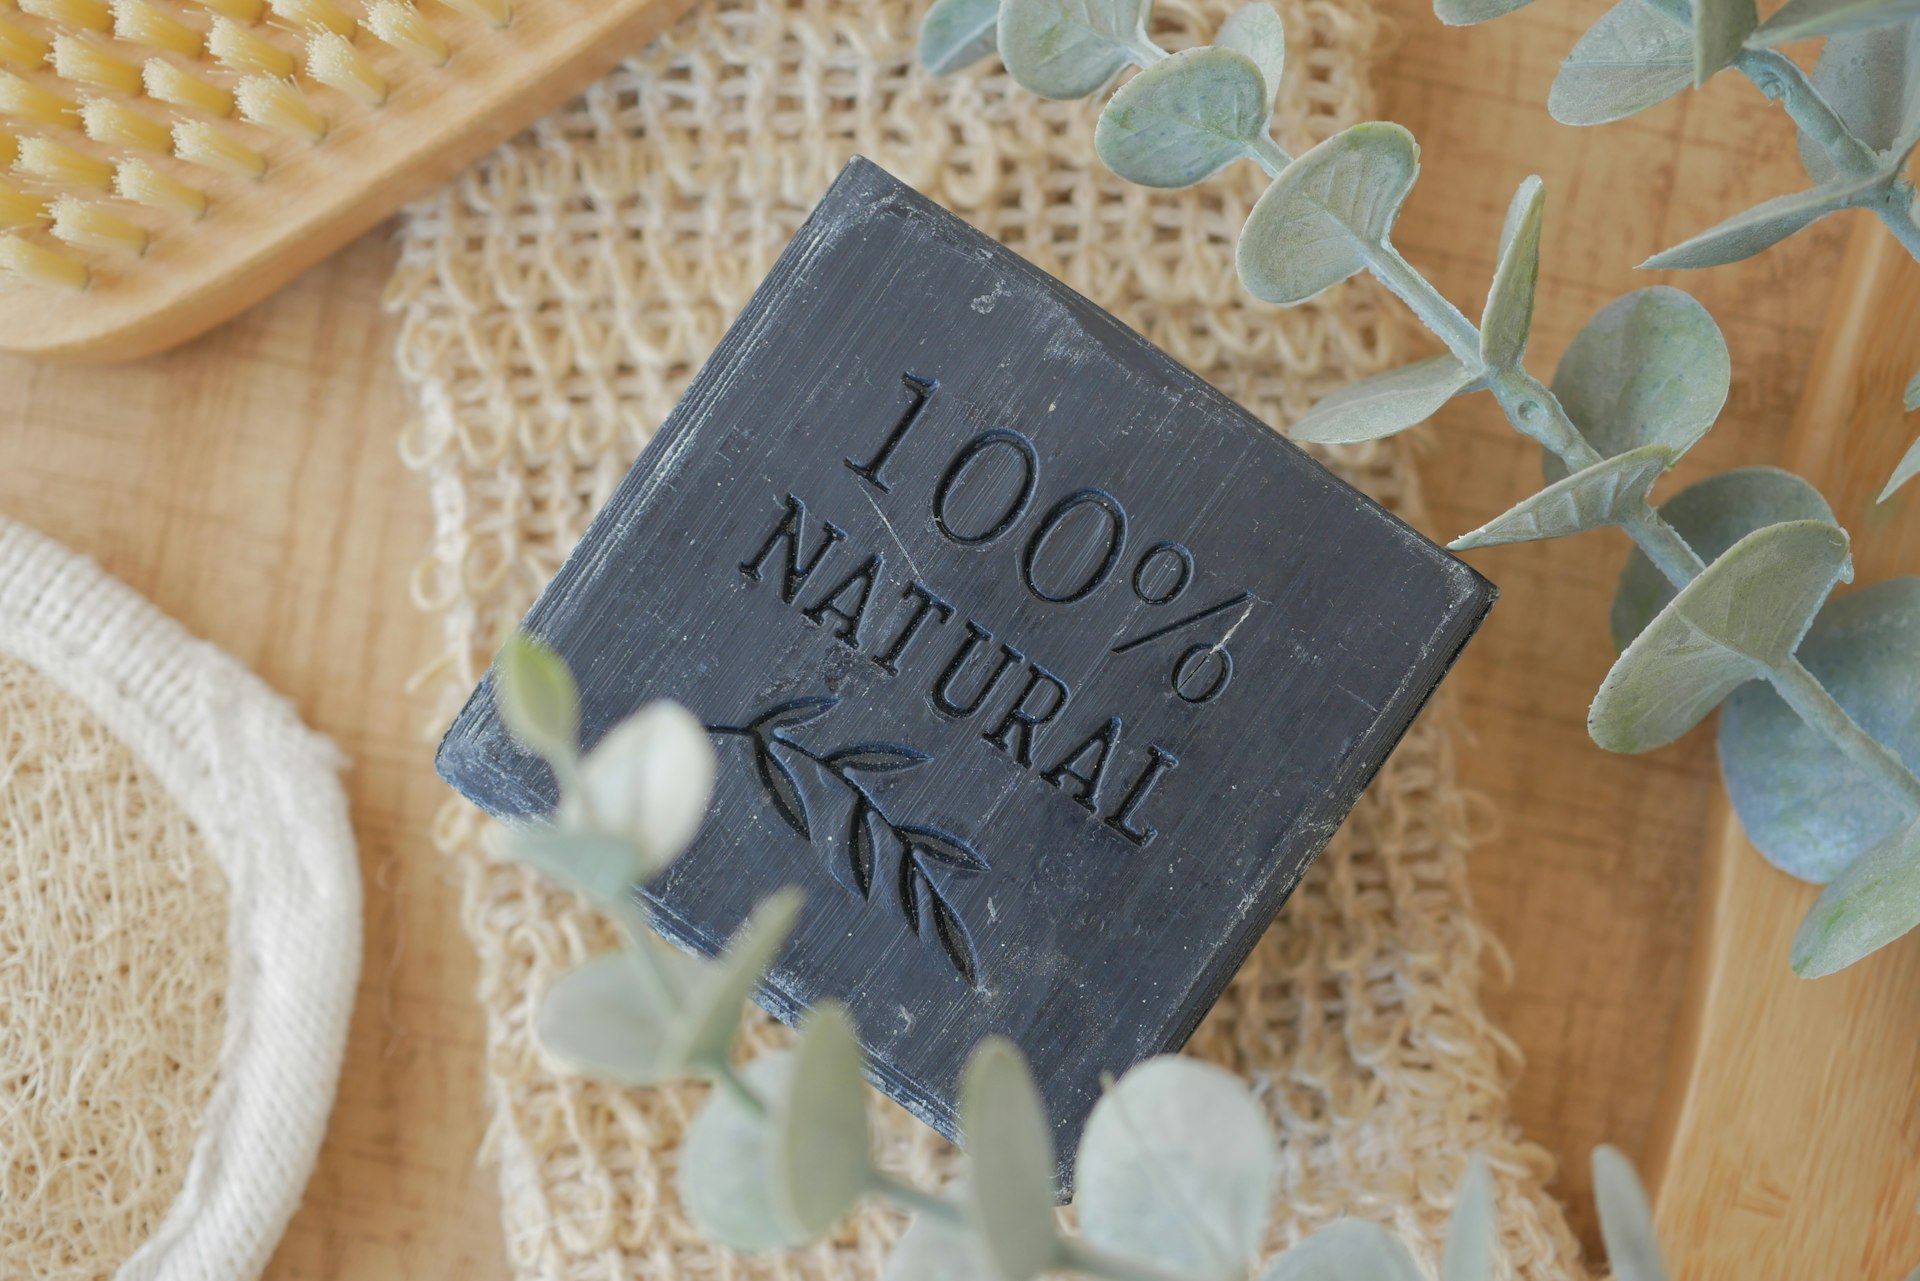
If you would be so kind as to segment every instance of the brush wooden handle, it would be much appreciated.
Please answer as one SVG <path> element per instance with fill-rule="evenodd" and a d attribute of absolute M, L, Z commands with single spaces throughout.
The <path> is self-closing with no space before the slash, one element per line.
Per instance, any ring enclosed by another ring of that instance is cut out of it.
<path fill-rule="evenodd" d="M 1661 1123 L 1648 1150 L 1659 1225 L 1677 1276 L 1693 1281 L 1813 1280 L 1898 1281 L 1920 1265 L 1920 936 L 1907 938 L 1840 974 L 1810 983 L 1788 968 L 1788 942 L 1818 891 L 1773 868 L 1752 848 L 1723 797 L 1709 841 L 1691 978 Z M 1858 583 L 1920 572 L 1920 483 L 1883 506 L 1873 501 L 1920 426 L 1902 411 L 1902 388 L 1920 359 L 1920 266 L 1864 214 L 1848 250 L 1784 462 L 1820 488 L 1852 535 Z"/>

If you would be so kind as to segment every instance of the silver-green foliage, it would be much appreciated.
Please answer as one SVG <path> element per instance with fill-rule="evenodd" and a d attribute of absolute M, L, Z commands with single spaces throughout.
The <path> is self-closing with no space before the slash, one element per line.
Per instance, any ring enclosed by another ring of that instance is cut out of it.
<path fill-rule="evenodd" d="M 496 692 L 522 745 L 545 757 L 562 777 L 563 800 L 542 848 L 576 842 L 572 857 L 543 857 L 536 867 L 564 879 L 630 927 L 625 947 L 563 976 L 545 996 L 537 1029 L 547 1051 L 586 1074 L 629 1086 L 693 1077 L 714 1083 L 679 1152 L 679 1193 L 695 1224 L 709 1237 L 743 1253 L 787 1250 L 827 1236 L 864 1198 L 877 1197 L 914 1212 L 916 1219 L 887 1262 L 885 1281 L 1029 1281 L 1061 1273 L 1114 1281 L 1415 1281 L 1425 1276 L 1403 1241 L 1376 1223 L 1349 1219 L 1330 1223 L 1280 1255 L 1264 1260 L 1278 1186 L 1279 1150 L 1264 1108 L 1239 1078 L 1195 1059 L 1149 1059 L 1110 1085 L 1087 1122 L 1079 1153 L 1079 1234 L 1064 1231 L 1055 1213 L 1056 1162 L 1046 1112 L 1025 1060 L 1010 1043 L 992 1038 L 978 1046 L 963 1075 L 959 1112 L 972 1168 L 954 1191 L 942 1196 L 908 1184 L 873 1165 L 861 1050 L 848 1012 L 832 1001 L 815 1004 L 796 1045 L 736 1068 L 731 1054 L 744 1007 L 799 922 L 799 897 L 789 890 L 762 902 L 716 960 L 682 956 L 657 944 L 635 905 L 632 869 L 656 876 L 693 840 L 683 810 L 705 811 L 712 783 L 710 748 L 657 703 L 608 735 L 583 764 L 612 748 L 637 762 L 678 761 L 679 796 L 647 779 L 652 812 L 623 801 L 624 831 L 611 835 L 577 796 L 583 763 L 564 730 L 579 723 L 574 683 L 556 655 L 524 637 L 512 642 L 494 672 Z M 1483 1157 L 1469 1159 L 1453 1213 L 1440 1281 L 1494 1281 L 1500 1270 L 1492 1175 Z M 1598 1190 L 1610 1249 L 1621 1281 L 1663 1281 L 1646 1200 L 1630 1167 L 1614 1155 Z M 1848 920 L 1828 932 L 1872 930 L 1874 921 Z"/>
<path fill-rule="evenodd" d="M 1613 615 L 1623 652 L 1595 699 L 1588 723 L 1596 742 L 1619 751 L 1646 751 L 1686 731 L 1735 693 L 1761 712 L 1736 716 L 1722 758 L 1733 799 L 1765 855 L 1797 874 L 1831 879 L 1870 850 L 1885 863 L 1885 834 L 1920 817 L 1920 732 L 1910 732 L 1920 696 L 1906 670 L 1841 647 L 1812 670 L 1797 653 L 1836 584 L 1851 577 L 1847 537 L 1812 487 L 1784 473 L 1729 472 L 1656 507 L 1653 488 L 1717 421 L 1732 381 L 1728 347 L 1714 319 L 1690 296 L 1665 286 L 1635 290 L 1606 306 L 1579 332 L 1547 384 L 1525 368 L 1539 269 L 1545 195 L 1537 177 L 1522 183 L 1511 201 L 1478 326 L 1398 253 L 1393 227 L 1419 175 L 1419 147 L 1409 131 L 1388 121 L 1355 124 L 1292 159 L 1275 143 L 1269 114 L 1284 66 L 1285 38 L 1272 7 L 1257 0 L 1229 18 L 1217 44 L 1169 54 L 1152 43 L 1144 0 L 1001 0 L 996 45 L 1013 78 L 1047 96 L 1090 95 L 1131 65 L 1142 69 L 1113 93 L 1096 127 L 1097 152 L 1119 175 L 1153 186 L 1186 186 L 1246 158 L 1272 177 L 1239 234 L 1235 263 L 1244 286 L 1262 301 L 1295 305 L 1363 271 L 1387 287 L 1443 342 L 1445 353 L 1361 380 L 1320 400 L 1291 429 L 1295 440 L 1332 445 L 1378 439 L 1418 425 L 1454 397 L 1489 391 L 1513 427 L 1542 445 L 1546 487 L 1454 544 L 1461 548 L 1562 537 L 1605 526 L 1623 530 L 1636 545 Z M 1799 122 L 1812 189 L 1753 209 L 1660 255 L 1656 265 L 1704 265 L 1748 254 L 1839 207 L 1870 206 L 1920 249 L 1903 165 L 1920 133 L 1920 19 L 1866 19 L 1865 0 L 1825 4 L 1830 38 L 1811 78 L 1766 45 L 1779 28 L 1757 23 L 1753 0 L 1620 0 L 1577 45 L 1554 86 L 1553 110 L 1564 119 L 1593 124 L 1641 111 L 1731 65 L 1758 80 Z M 1920 923 L 1920 895 L 1904 894 L 1890 877 L 1865 875 L 1836 881 L 1822 919 L 1875 920 L 1874 929 L 1827 929 L 1821 972 Z M 1782 779 L 1806 780 L 1799 793 L 1874 798 L 1872 823 L 1781 822 L 1763 798 L 1782 794 Z M 938 0 L 922 33 L 922 58 L 938 70 L 955 64 L 951 14 L 964 2 L 980 27 L 980 0 Z M 1893 593 L 1839 606 L 1890 633 L 1907 622 Z M 1479 21 L 1518 6 L 1505 0 L 1436 0 L 1448 21 Z M 1899 724 L 1848 707 L 1895 708 Z M 1920 470 L 1918 445 L 1893 484 Z"/>

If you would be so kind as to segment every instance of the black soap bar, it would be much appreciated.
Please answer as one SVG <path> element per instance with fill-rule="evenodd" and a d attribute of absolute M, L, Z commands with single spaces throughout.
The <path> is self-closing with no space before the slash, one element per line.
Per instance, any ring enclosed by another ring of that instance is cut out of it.
<path fill-rule="evenodd" d="M 525 622 L 568 660 L 582 686 L 587 743 L 651 699 L 678 699 L 711 727 L 721 772 L 708 823 L 689 852 L 644 892 L 662 931 L 686 948 L 715 952 L 761 897 L 792 883 L 808 894 L 802 924 L 760 999 L 789 1022 L 826 996 L 852 1007 L 880 1087 L 950 1136 L 961 1065 L 982 1036 L 1008 1035 L 1030 1057 L 1056 1128 L 1063 1176 L 1103 1075 L 1183 1044 L 1413 719 L 1492 603 L 1494 588 L 1090 302 L 861 159 L 839 177 Z M 510 742 L 483 682 L 443 741 L 442 776 L 489 812 L 511 819 L 548 814 L 556 797 L 549 771 Z"/>

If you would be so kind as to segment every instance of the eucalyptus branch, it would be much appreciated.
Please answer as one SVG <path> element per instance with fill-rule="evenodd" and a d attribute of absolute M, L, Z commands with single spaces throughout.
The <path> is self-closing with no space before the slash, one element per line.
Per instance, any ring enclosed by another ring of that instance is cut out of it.
<path fill-rule="evenodd" d="M 1768 100 L 1779 102 L 1799 130 L 1818 145 L 1841 173 L 1854 178 L 1866 178 L 1881 168 L 1876 153 L 1851 130 L 1797 64 L 1772 49 L 1746 50 L 1738 54 L 1731 65 L 1747 76 Z M 1685 13 L 1685 21 L 1691 22 L 1690 6 L 1683 0 L 1656 0 L 1660 3 L 1675 5 Z"/>
<path fill-rule="evenodd" d="M 1892 752 L 1863 729 L 1797 657 L 1791 657 L 1783 664 L 1769 670 L 1768 680 L 1805 723 L 1819 731 L 1911 816 L 1920 817 L 1920 779 Z"/>

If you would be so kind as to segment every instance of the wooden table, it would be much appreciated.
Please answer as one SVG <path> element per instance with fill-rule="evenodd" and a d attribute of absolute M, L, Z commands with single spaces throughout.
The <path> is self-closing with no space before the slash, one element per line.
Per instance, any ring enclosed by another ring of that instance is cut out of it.
<path fill-rule="evenodd" d="M 407 602 L 407 576 L 431 534 L 425 493 L 398 461 L 394 438 L 410 410 L 391 363 L 392 327 L 377 303 L 392 257 L 389 231 L 372 234 L 242 318 L 174 354 L 111 370 L 0 364 L 0 511 L 93 556 L 195 632 L 237 654 L 343 746 L 368 895 L 364 970 L 339 1101 L 316 1175 L 269 1276 L 482 1281 L 503 1275 L 491 1173 L 477 1164 L 484 1123 L 481 1029 L 456 888 L 426 838 L 443 791 L 431 772 L 423 713 L 401 690 L 435 650 L 434 625 Z M 1473 854 L 1474 892 L 1513 960 L 1513 978 L 1488 984 L 1492 1011 L 1528 1055 L 1514 1103 L 1520 1125 L 1564 1159 L 1560 1190 L 1590 1240 L 1585 1154 L 1603 1139 L 1637 1152 L 1648 1140 L 1671 1048 L 1716 781 L 1707 733 L 1645 758 L 1610 757 L 1586 742 L 1583 711 L 1612 657 L 1603 620 L 1623 543 L 1592 537 L 1478 555 L 1506 595 L 1451 685 L 1467 714 L 1461 771 L 1499 813 L 1500 833 Z M 1589 313 L 1617 293 L 1650 280 L 1631 264 L 1743 205 L 1802 185 L 1786 123 L 1732 76 L 1627 123 L 1579 132 L 1553 124 L 1543 106 L 1554 66 L 1607 0 L 1555 0 L 1473 32 L 1440 28 L 1421 0 L 1386 0 L 1404 40 L 1382 63 L 1383 110 L 1421 136 L 1425 173 L 1400 227 L 1402 248 L 1471 313 L 1483 295 L 1503 209 L 1514 185 L 1530 171 L 1547 178 L 1549 197 L 1534 367 L 1544 373 Z M 1777 459 L 1816 338 L 1844 228 L 1837 218 L 1756 261 L 1682 278 L 1722 322 L 1734 351 L 1735 385 L 1728 413 L 1682 474 Z M 1476 525 L 1538 486 L 1537 458 L 1483 398 L 1451 405 L 1425 433 L 1435 533 L 1449 536 Z"/>

